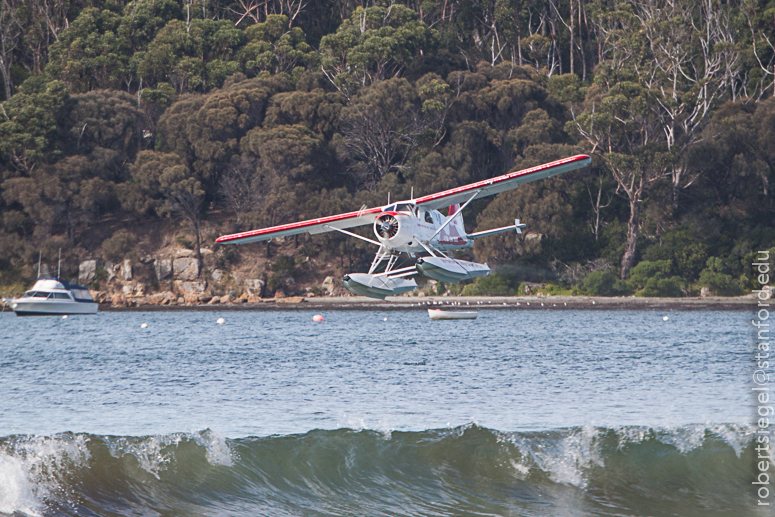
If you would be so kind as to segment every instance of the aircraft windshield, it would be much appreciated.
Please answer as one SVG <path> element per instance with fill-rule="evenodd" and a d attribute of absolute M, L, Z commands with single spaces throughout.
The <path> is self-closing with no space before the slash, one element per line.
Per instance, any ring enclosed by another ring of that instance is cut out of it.
<path fill-rule="evenodd" d="M 395 211 L 398 212 L 404 212 L 413 213 L 414 205 L 407 203 L 398 203 L 396 206 Z"/>

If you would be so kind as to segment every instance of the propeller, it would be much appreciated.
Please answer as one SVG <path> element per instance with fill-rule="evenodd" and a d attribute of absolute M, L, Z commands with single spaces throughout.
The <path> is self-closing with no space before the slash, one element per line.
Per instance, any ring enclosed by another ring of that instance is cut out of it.
<path fill-rule="evenodd" d="M 392 215 L 388 214 L 384 214 L 377 219 L 376 226 L 376 231 L 380 238 L 389 239 L 395 236 L 398 232 L 399 224 L 396 218 Z"/>

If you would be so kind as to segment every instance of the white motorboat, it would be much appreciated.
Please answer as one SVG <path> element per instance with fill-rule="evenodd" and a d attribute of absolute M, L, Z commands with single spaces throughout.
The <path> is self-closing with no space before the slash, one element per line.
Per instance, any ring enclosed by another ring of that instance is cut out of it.
<path fill-rule="evenodd" d="M 31 289 L 26 292 L 22 297 L 9 300 L 8 304 L 17 316 L 96 314 L 98 310 L 98 304 L 91 296 L 87 287 L 68 284 L 65 280 L 54 278 L 39 278 Z"/>
<path fill-rule="evenodd" d="M 428 309 L 430 319 L 435 320 L 450 320 L 471 319 L 475 319 L 479 316 L 477 311 L 451 311 L 439 309 Z"/>

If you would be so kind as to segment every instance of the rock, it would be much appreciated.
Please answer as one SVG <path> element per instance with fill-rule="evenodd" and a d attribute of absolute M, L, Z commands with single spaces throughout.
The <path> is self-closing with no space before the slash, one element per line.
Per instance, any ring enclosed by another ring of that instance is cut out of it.
<path fill-rule="evenodd" d="M 178 297 L 177 299 L 177 303 L 179 304 L 183 304 L 187 302 L 186 301 L 184 297 Z"/>
<path fill-rule="evenodd" d="M 209 302 L 212 298 L 212 296 L 207 294 L 201 294 L 197 296 L 197 298 L 199 303 L 205 303 Z"/>
<path fill-rule="evenodd" d="M 80 263 L 79 268 L 79 274 L 78 278 L 79 284 L 83 285 L 87 284 L 91 282 L 95 279 L 96 273 L 97 264 L 97 260 L 87 260 Z"/>
<path fill-rule="evenodd" d="M 417 292 L 416 296 L 419 297 L 424 297 L 427 295 L 424 292 L 420 291 L 418 292 Z"/>
<path fill-rule="evenodd" d="M 243 303 L 247 302 L 247 298 L 245 297 L 240 297 L 235 300 L 235 303 Z"/>
<path fill-rule="evenodd" d="M 148 264 L 153 263 L 155 259 L 152 256 L 148 255 L 144 255 L 140 260 L 140 262 L 144 264 Z"/>
<path fill-rule="evenodd" d="M 702 287 L 701 289 L 700 296 L 703 298 L 711 296 L 711 293 L 709 288 L 707 287 Z"/>
<path fill-rule="evenodd" d="M 263 280 L 257 279 L 252 279 L 250 280 L 246 280 L 244 283 L 246 291 L 249 296 L 255 296 L 260 297 L 264 289 L 265 283 Z"/>
<path fill-rule="evenodd" d="M 120 273 L 121 277 L 125 282 L 133 279 L 132 263 L 130 259 L 125 259 L 121 268 Z"/>
<path fill-rule="evenodd" d="M 148 303 L 151 305 L 161 305 L 162 303 L 165 299 L 165 295 L 162 293 L 155 293 L 157 294 L 153 294 L 148 297 Z"/>
<path fill-rule="evenodd" d="M 247 293 L 243 293 L 238 299 L 238 301 L 247 301 L 248 297 L 248 295 Z"/>
<path fill-rule="evenodd" d="M 191 257 L 195 254 L 193 250 L 183 249 L 179 249 L 175 251 L 175 258 L 184 258 Z"/>
<path fill-rule="evenodd" d="M 295 285 L 295 279 L 291 277 L 287 277 L 286 280 L 287 285 Z"/>
<path fill-rule="evenodd" d="M 326 293 L 326 294 L 330 296 L 333 292 L 336 286 L 335 285 L 334 278 L 331 276 L 327 276 L 321 285 L 321 287 Z"/>
<path fill-rule="evenodd" d="M 106 261 L 104 267 L 107 275 L 106 280 L 109 283 L 114 279 L 116 278 L 115 269 L 114 270 L 114 265 L 111 261 Z"/>
<path fill-rule="evenodd" d="M 139 297 L 134 300 L 134 305 L 136 306 L 140 306 L 147 305 L 148 303 L 148 299 L 145 297 Z"/>
<path fill-rule="evenodd" d="M 221 300 L 219 297 L 215 296 L 210 299 L 208 303 L 209 304 L 218 304 L 222 301 Z"/>
<path fill-rule="evenodd" d="M 283 290 L 277 290 L 274 294 L 274 298 L 278 299 L 287 297 Z"/>
<path fill-rule="evenodd" d="M 133 293 L 134 289 L 132 285 L 131 284 L 127 284 L 122 287 L 122 292 L 124 296 L 131 296 Z"/>
<path fill-rule="evenodd" d="M 164 280 L 170 277 L 172 273 L 172 259 L 157 259 L 155 262 L 154 267 L 157 279 L 160 281 Z"/>
<path fill-rule="evenodd" d="M 145 295 L 145 285 L 141 283 L 137 283 L 136 285 L 135 292 L 135 296 L 136 296 L 140 297 Z"/>
<path fill-rule="evenodd" d="M 220 297 L 220 303 L 225 304 L 231 303 L 231 295 L 229 294 L 223 295 L 225 296 Z"/>
<path fill-rule="evenodd" d="M 214 281 L 217 282 L 221 282 L 224 278 L 225 276 L 223 271 L 219 269 L 216 269 L 211 272 L 211 276 Z"/>
<path fill-rule="evenodd" d="M 258 296 L 254 295 L 250 295 L 247 299 L 247 302 L 250 303 L 259 303 L 261 302 L 261 298 Z"/>
<path fill-rule="evenodd" d="M 194 305 L 198 303 L 199 303 L 198 297 L 197 295 L 189 294 L 190 295 L 186 295 L 184 299 L 184 303 L 187 305 Z"/>
<path fill-rule="evenodd" d="M 176 290 L 183 293 L 200 293 L 204 292 L 207 287 L 207 282 L 203 280 L 204 281 L 191 281 L 193 282 L 175 281 L 174 283 Z"/>
<path fill-rule="evenodd" d="M 200 253 L 203 257 L 209 255 L 213 253 L 213 252 L 211 249 L 207 248 L 200 248 Z"/>
<path fill-rule="evenodd" d="M 115 306 L 123 305 L 124 303 L 124 297 L 120 294 L 117 293 L 111 296 L 111 304 Z"/>
<path fill-rule="evenodd" d="M 302 303 L 304 300 L 304 298 L 299 296 L 292 296 L 294 297 L 289 297 L 279 298 L 275 301 L 278 303 Z"/>
<path fill-rule="evenodd" d="M 199 275 L 199 262 L 194 258 L 177 258 L 173 260 L 172 268 L 173 270 L 173 278 L 184 281 L 192 281 L 197 279 Z"/>

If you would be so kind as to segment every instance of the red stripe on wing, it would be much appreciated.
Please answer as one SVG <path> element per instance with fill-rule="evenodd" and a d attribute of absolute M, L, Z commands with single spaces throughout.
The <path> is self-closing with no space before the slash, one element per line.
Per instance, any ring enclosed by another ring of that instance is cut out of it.
<path fill-rule="evenodd" d="M 503 182 L 561 166 L 590 159 L 588 155 L 577 155 L 571 157 L 530 168 L 474 183 L 437 193 L 421 197 L 416 199 L 417 205 L 444 198 L 452 195 L 459 194 L 485 187 L 496 185 Z"/>
<path fill-rule="evenodd" d="M 315 219 L 308 220 L 256 230 L 234 234 L 222 236 L 216 239 L 215 243 L 221 243 L 239 240 L 251 237 L 255 237 L 290 230 L 298 230 L 324 224 L 329 224 L 348 219 L 366 215 L 380 213 L 383 208 L 377 207 L 369 209 Z"/>

